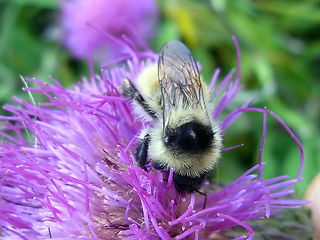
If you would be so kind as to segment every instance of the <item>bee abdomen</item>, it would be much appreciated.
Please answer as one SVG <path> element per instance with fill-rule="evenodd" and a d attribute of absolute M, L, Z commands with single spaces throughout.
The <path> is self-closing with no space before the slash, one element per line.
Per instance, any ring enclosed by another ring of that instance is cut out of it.
<path fill-rule="evenodd" d="M 166 146 L 172 150 L 177 153 L 189 153 L 196 154 L 203 153 L 211 147 L 213 141 L 214 135 L 211 126 L 206 126 L 197 122 L 189 122 L 178 127 L 174 129 L 166 129 L 165 133 L 164 142 Z"/>

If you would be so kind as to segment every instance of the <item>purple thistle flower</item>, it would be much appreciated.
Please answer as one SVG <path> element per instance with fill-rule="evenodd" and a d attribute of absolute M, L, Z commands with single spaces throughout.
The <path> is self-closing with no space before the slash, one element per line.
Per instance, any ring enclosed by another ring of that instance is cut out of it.
<path fill-rule="evenodd" d="M 86 58 L 95 53 L 94 57 L 100 54 L 96 50 L 107 49 L 108 56 L 115 57 L 122 53 L 118 45 L 113 39 L 124 35 L 132 40 L 138 46 L 147 48 L 146 42 L 150 40 L 154 35 L 158 18 L 157 2 L 154 0 L 93 0 L 89 1 L 85 0 L 70 0 L 61 2 L 61 22 L 64 33 L 64 44 L 76 58 Z M 106 56 L 97 56 L 105 59 Z"/>
<path fill-rule="evenodd" d="M 66 89 L 53 78 L 54 84 L 46 83 L 34 78 L 27 78 L 26 81 L 33 82 L 38 87 L 34 88 L 25 87 L 26 91 L 43 93 L 49 100 L 37 105 L 16 98 L 12 98 L 16 105 L 7 105 L 3 108 L 12 113 L 12 116 L 2 116 L 1 134 L 5 140 L 1 143 L 0 194 L 0 233 L 3 239 L 45 239 L 49 238 L 64 239 L 166 239 L 212 239 L 218 235 L 223 235 L 223 231 L 234 226 L 241 226 L 248 230 L 248 236 L 240 236 L 235 239 L 252 239 L 254 234 L 253 229 L 244 222 L 263 217 L 268 217 L 284 208 L 298 208 L 305 202 L 297 200 L 289 200 L 284 198 L 293 192 L 292 188 L 300 179 L 304 155 L 299 141 L 281 119 L 266 109 L 248 108 L 250 101 L 242 107 L 233 111 L 225 119 L 220 119 L 222 131 L 226 131 L 232 122 L 243 112 L 261 112 L 263 116 L 263 132 L 258 165 L 254 166 L 233 182 L 219 190 L 206 186 L 208 193 L 206 208 L 203 208 L 204 197 L 196 192 L 185 196 L 177 194 L 172 181 L 173 170 L 169 172 L 168 182 L 164 180 L 163 172 L 153 169 L 148 173 L 138 167 L 132 156 L 136 137 L 145 123 L 134 116 L 129 102 L 119 95 L 117 88 L 125 78 L 130 78 L 133 82 L 144 67 L 157 61 L 158 56 L 150 52 L 140 53 L 133 49 L 130 53 L 130 58 L 113 68 L 102 70 L 102 76 L 92 76 L 90 81 L 85 79 L 71 89 Z M 262 152 L 266 135 L 267 114 L 276 118 L 297 144 L 301 152 L 301 163 L 299 172 L 294 179 L 284 176 L 263 180 Z M 214 89 L 217 98 L 217 107 L 213 115 L 217 119 L 240 90 L 240 53 L 236 43 L 238 55 L 238 74 L 234 81 L 231 73 Z M 211 89 L 215 85 L 218 75 L 218 70 L 212 80 Z"/>

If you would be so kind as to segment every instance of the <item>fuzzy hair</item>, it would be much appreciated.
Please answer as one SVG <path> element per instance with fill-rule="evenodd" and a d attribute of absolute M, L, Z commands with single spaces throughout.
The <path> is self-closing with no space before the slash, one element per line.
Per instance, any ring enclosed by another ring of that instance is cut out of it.
<path fill-rule="evenodd" d="M 198 177 L 202 174 L 207 172 L 214 168 L 220 157 L 220 151 L 222 147 L 222 138 L 218 124 L 216 121 L 209 117 L 214 109 L 214 103 L 206 85 L 202 80 L 202 85 L 204 96 L 205 107 L 195 104 L 186 105 L 181 102 L 170 111 L 171 113 L 167 122 L 170 128 L 174 129 L 188 122 L 197 122 L 212 129 L 214 136 L 213 142 L 208 150 L 201 154 L 188 154 L 190 153 L 180 154 L 176 153 L 166 147 L 164 143 L 163 125 L 163 121 L 168 119 L 163 119 L 162 110 L 161 95 L 157 72 L 157 65 L 153 64 L 142 71 L 137 80 L 137 87 L 143 97 L 151 109 L 156 112 L 158 118 L 154 120 L 152 128 L 144 129 L 140 134 L 139 138 L 143 139 L 146 134 L 150 134 L 151 138 L 148 155 L 152 162 L 157 164 L 168 170 L 171 168 L 180 175 L 192 177 Z M 134 101 L 135 110 L 138 115 L 150 119 L 138 103 Z"/>

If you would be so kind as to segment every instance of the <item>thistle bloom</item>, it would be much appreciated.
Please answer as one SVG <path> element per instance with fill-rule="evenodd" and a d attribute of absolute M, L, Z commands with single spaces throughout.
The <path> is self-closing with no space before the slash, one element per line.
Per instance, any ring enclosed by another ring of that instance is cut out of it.
<path fill-rule="evenodd" d="M 245 221 L 270 216 L 284 208 L 299 208 L 303 201 L 283 199 L 293 191 L 292 186 L 300 180 L 301 168 L 294 180 L 284 176 L 262 180 L 263 164 L 261 158 L 266 132 L 267 113 L 277 119 L 297 144 L 301 152 L 301 161 L 303 161 L 303 151 L 298 140 L 287 126 L 274 114 L 266 109 L 249 108 L 249 103 L 233 111 L 225 119 L 220 119 L 222 131 L 226 131 L 232 122 L 243 112 L 261 112 L 263 116 L 263 134 L 258 165 L 253 167 L 221 190 L 212 190 L 208 187 L 207 206 L 203 209 L 204 197 L 196 192 L 185 196 L 177 194 L 172 181 L 172 171 L 169 172 L 168 181 L 164 180 L 163 173 L 152 168 L 149 173 L 139 168 L 132 156 L 137 135 L 145 123 L 133 115 L 130 103 L 119 95 L 117 88 L 126 77 L 134 81 L 139 73 L 144 67 L 157 61 L 158 56 L 150 52 L 141 53 L 131 49 L 130 56 L 125 62 L 112 68 L 102 70 L 102 76 L 92 76 L 90 81 L 85 79 L 71 89 L 66 89 L 53 78 L 54 84 L 46 83 L 34 78 L 25 79 L 36 84 L 36 88 L 25 88 L 26 91 L 43 93 L 49 101 L 37 104 L 29 103 L 17 98 L 12 98 L 16 104 L 3 107 L 13 115 L 0 117 L 6 120 L 2 127 L 1 135 L 7 140 L 1 143 L 0 194 L 0 233 L 3 239 L 127 239 L 214 239 L 217 235 L 221 236 L 225 230 L 233 226 L 241 226 L 247 230 L 247 234 L 236 239 L 252 239 L 254 231 Z M 238 65 L 238 74 L 233 81 L 232 72 L 215 87 L 218 71 L 214 74 L 211 85 L 217 98 L 217 107 L 212 117 L 218 118 L 241 89 L 239 82 L 240 70 Z"/>
<path fill-rule="evenodd" d="M 75 57 L 80 58 L 86 58 L 92 55 L 96 56 L 100 48 L 107 48 L 109 53 L 108 55 L 113 57 L 121 54 L 121 48 L 117 45 L 113 39 L 124 35 L 133 40 L 136 46 L 145 47 L 145 42 L 149 41 L 155 32 L 158 14 L 157 4 L 155 0 L 93 0 L 89 1 L 85 0 L 70 0 L 61 2 L 61 22 L 64 33 L 64 42 L 66 46 Z"/>

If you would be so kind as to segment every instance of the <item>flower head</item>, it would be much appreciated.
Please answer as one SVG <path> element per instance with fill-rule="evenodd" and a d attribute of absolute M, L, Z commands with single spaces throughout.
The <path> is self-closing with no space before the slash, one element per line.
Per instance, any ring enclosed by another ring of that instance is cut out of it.
<path fill-rule="evenodd" d="M 134 41 L 135 45 L 145 47 L 145 42 L 151 39 L 155 32 L 158 15 L 157 4 L 155 0 L 93 0 L 89 1 L 83 0 L 71 0 L 61 2 L 62 11 L 61 16 L 61 21 L 64 32 L 64 43 L 75 57 L 80 58 L 86 58 L 92 54 L 97 52 L 98 49 L 105 48 L 108 50 L 108 55 L 115 56 L 120 54 L 122 49 L 112 38 L 120 37 L 123 35 Z"/>
<path fill-rule="evenodd" d="M 298 145 L 303 159 L 303 152 L 299 142 L 283 122 L 274 114 L 265 109 L 248 108 L 249 103 L 234 111 L 221 121 L 220 127 L 224 132 L 242 112 L 261 112 L 263 116 L 263 134 L 259 164 L 253 167 L 224 188 L 214 190 L 208 185 L 207 206 L 203 209 L 204 197 L 197 193 L 188 194 L 184 196 L 177 193 L 172 182 L 172 170 L 168 174 L 166 182 L 163 172 L 153 169 L 148 173 L 137 166 L 132 154 L 134 150 L 136 136 L 145 123 L 134 116 L 129 102 L 119 95 L 117 88 L 126 77 L 134 81 L 144 67 L 157 61 L 158 56 L 150 52 L 142 53 L 131 51 L 131 57 L 121 65 L 102 71 L 102 76 L 92 76 L 90 81 L 85 79 L 71 89 L 66 89 L 53 78 L 54 84 L 46 83 L 34 78 L 25 79 L 36 84 L 38 88 L 25 88 L 31 92 L 39 92 L 47 96 L 48 101 L 36 105 L 17 98 L 12 99 L 18 104 L 3 107 L 13 114 L 9 117 L 0 117 L 6 120 L 6 125 L 1 127 L 1 135 L 7 140 L 1 143 L 0 194 L 0 232 L 5 239 L 41 239 L 50 238 L 73 239 L 79 238 L 88 239 L 210 239 L 233 226 L 241 226 L 248 230 L 248 240 L 253 238 L 253 230 L 245 221 L 272 215 L 282 209 L 299 207 L 303 202 L 296 200 L 285 200 L 284 197 L 293 192 L 292 186 L 300 180 L 300 171 L 295 178 L 290 180 L 287 176 L 279 176 L 272 179 L 262 180 L 263 164 L 261 158 L 265 135 L 267 114 L 269 113 L 279 121 Z M 213 116 L 217 119 L 240 90 L 240 67 L 238 67 L 238 75 L 233 81 L 232 72 L 219 83 L 214 92 L 219 99 Z M 214 86 L 219 73 L 215 72 L 210 89 Z M 236 239 L 245 239 L 245 235 Z"/>

